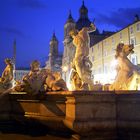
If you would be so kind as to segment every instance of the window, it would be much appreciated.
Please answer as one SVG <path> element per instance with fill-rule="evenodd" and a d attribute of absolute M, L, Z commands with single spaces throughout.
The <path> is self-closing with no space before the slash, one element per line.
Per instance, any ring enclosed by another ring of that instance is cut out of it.
<path fill-rule="evenodd" d="M 132 54 L 131 57 L 131 62 L 135 65 L 137 65 L 137 58 L 136 54 Z"/>
<path fill-rule="evenodd" d="M 139 22 L 136 26 L 136 30 L 139 31 L 140 31 L 140 24 Z"/>
<path fill-rule="evenodd" d="M 115 50 L 112 46 L 111 51 L 111 53 L 115 53 Z"/>
<path fill-rule="evenodd" d="M 107 56 L 107 51 L 104 51 L 104 56 Z"/>
<path fill-rule="evenodd" d="M 92 46 L 92 54 L 94 52 L 94 48 Z"/>
<path fill-rule="evenodd" d="M 136 43 L 135 38 L 131 38 L 130 40 L 130 44 L 136 45 Z"/>
<path fill-rule="evenodd" d="M 131 59 L 131 60 L 134 65 L 136 63 L 136 59 L 134 58 Z"/>
<path fill-rule="evenodd" d="M 93 70 L 93 75 L 97 74 L 96 73 L 96 70 Z"/>
<path fill-rule="evenodd" d="M 115 41 L 114 40 L 114 37 L 112 37 L 112 45 Z"/>
<path fill-rule="evenodd" d="M 101 67 L 98 68 L 98 72 L 100 75 L 101 71 Z"/>
<path fill-rule="evenodd" d="M 107 74 L 108 69 L 106 64 L 104 67 L 104 73 Z"/>
<path fill-rule="evenodd" d="M 133 34 L 133 27 L 130 27 L 130 34 Z"/>
<path fill-rule="evenodd" d="M 92 56 L 92 61 L 94 61 L 94 56 Z"/>
<path fill-rule="evenodd" d="M 106 40 L 103 42 L 104 46 L 106 46 Z"/>
<path fill-rule="evenodd" d="M 120 39 L 122 39 L 122 32 L 120 32 Z"/>
<path fill-rule="evenodd" d="M 98 50 L 101 49 L 99 47 L 99 43 L 97 46 Z"/>

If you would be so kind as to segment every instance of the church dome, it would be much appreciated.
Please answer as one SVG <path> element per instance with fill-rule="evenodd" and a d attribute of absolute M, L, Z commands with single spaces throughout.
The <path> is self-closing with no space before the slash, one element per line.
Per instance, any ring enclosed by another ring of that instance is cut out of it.
<path fill-rule="evenodd" d="M 85 15 L 87 18 L 88 10 L 85 6 L 84 1 L 83 2 L 83 3 L 79 11 L 80 13 L 80 15 Z"/>
<path fill-rule="evenodd" d="M 80 30 L 84 27 L 89 27 L 91 23 L 91 22 L 88 17 L 88 9 L 85 7 L 84 0 L 83 3 L 79 11 L 80 15 L 80 16 L 77 22 L 76 23 L 76 29 Z"/>
<path fill-rule="evenodd" d="M 67 23 L 75 23 L 73 18 L 71 14 L 71 12 L 70 10 L 68 18 L 66 22 Z"/>

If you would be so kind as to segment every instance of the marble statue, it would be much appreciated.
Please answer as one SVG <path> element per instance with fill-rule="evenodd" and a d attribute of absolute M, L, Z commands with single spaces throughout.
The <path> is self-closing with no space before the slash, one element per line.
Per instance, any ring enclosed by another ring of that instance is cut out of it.
<path fill-rule="evenodd" d="M 110 90 L 137 90 L 139 85 L 140 85 L 140 68 L 132 63 L 128 58 L 127 56 L 131 53 L 135 52 L 132 50 L 134 49 L 133 45 L 126 45 L 122 43 L 121 43 L 117 45 L 115 59 L 116 57 L 117 63 L 117 68 L 116 66 L 117 73 L 114 83 L 110 86 Z"/>
<path fill-rule="evenodd" d="M 5 58 L 5 64 L 7 65 L 3 72 L 1 77 L 0 78 L 0 93 L 1 93 L 7 90 L 8 89 L 12 88 L 13 84 L 14 77 L 13 79 L 14 75 L 13 74 L 14 67 L 13 66 L 12 60 L 7 58 L 6 60 Z"/>
<path fill-rule="evenodd" d="M 17 82 L 17 84 L 15 88 L 16 91 L 24 91 L 30 93 L 36 94 L 44 90 L 43 87 L 44 82 L 46 77 L 43 70 L 43 73 L 40 69 L 40 63 L 36 60 L 32 62 L 30 66 L 31 69 L 29 73 L 22 78 L 23 82 L 19 83 L 21 82 Z"/>
<path fill-rule="evenodd" d="M 15 86 L 14 90 L 19 91 L 24 91 L 28 93 L 36 94 L 48 91 L 54 91 L 63 90 L 67 90 L 66 85 L 66 84 L 63 79 L 62 81 L 61 75 L 57 72 L 51 72 L 51 70 L 47 69 L 40 69 L 40 63 L 36 60 L 31 63 L 31 70 L 28 74 L 23 77 L 23 81 L 21 82 L 17 82 L 16 86 Z"/>
<path fill-rule="evenodd" d="M 58 72 L 52 72 L 54 73 L 50 72 L 47 77 L 45 83 L 45 90 L 48 91 L 61 91 L 68 90 L 65 82 L 61 77 L 60 73 Z"/>
<path fill-rule="evenodd" d="M 70 31 L 70 35 L 73 39 L 73 44 L 75 45 L 76 49 L 75 56 L 73 60 L 72 66 L 75 71 L 75 72 L 71 78 L 72 81 L 75 86 L 75 90 L 93 90 L 93 81 L 91 79 L 91 70 L 92 64 L 88 57 L 89 53 L 89 32 L 92 32 L 96 30 L 95 26 L 92 23 L 91 26 L 89 28 L 85 27 L 82 28 L 79 32 L 76 30 L 74 30 Z"/>

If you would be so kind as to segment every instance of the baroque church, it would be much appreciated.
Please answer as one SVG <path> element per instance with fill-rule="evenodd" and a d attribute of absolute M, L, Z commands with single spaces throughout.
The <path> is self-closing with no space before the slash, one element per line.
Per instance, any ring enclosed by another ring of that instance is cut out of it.
<path fill-rule="evenodd" d="M 64 39 L 63 43 L 64 47 L 63 57 L 58 51 L 58 46 L 59 42 L 54 32 L 50 41 L 50 49 L 49 58 L 47 62 L 46 63 L 46 68 L 50 69 L 53 71 L 57 71 L 62 72 L 62 76 L 65 81 L 68 79 L 71 68 L 71 63 L 73 60 L 75 53 L 75 47 L 72 42 L 72 38 L 70 37 L 69 32 L 74 29 L 78 30 L 79 31 L 84 27 L 89 27 L 92 22 L 93 24 L 93 22 L 89 20 L 88 14 L 88 10 L 85 5 L 84 1 L 83 1 L 82 5 L 79 10 L 79 19 L 76 21 L 74 20 L 72 16 L 71 11 L 69 13 L 68 18 L 64 26 Z M 100 33 L 96 27 L 96 31 L 89 34 L 89 41 L 90 39 L 89 47 L 93 46 L 93 45 L 107 37 L 113 34 L 115 32 L 106 32 Z"/>
<path fill-rule="evenodd" d="M 84 27 L 89 27 L 92 22 L 93 24 L 93 22 L 89 20 L 88 14 L 88 10 L 85 5 L 83 0 L 83 2 L 82 5 L 79 10 L 79 18 L 76 22 L 73 18 L 71 12 L 70 12 L 67 20 L 64 26 L 64 42 L 63 40 L 64 46 L 64 50 L 62 62 L 62 68 L 64 67 L 67 68 L 64 72 L 63 69 L 62 70 L 62 76 L 65 81 L 69 80 L 68 79 L 71 68 L 71 63 L 73 60 L 75 53 L 75 48 L 72 42 L 72 38 L 69 36 L 69 32 L 73 29 L 75 29 L 79 31 Z M 115 32 L 107 32 L 99 33 L 98 29 L 96 27 L 96 31 L 89 34 L 89 41 L 90 39 L 89 47 L 93 46 L 93 45 L 107 37 L 113 34 Z"/>
<path fill-rule="evenodd" d="M 51 70 L 52 71 L 57 71 L 61 72 L 62 60 L 62 56 L 63 55 L 59 54 L 58 49 L 58 45 L 59 43 L 57 38 L 55 34 L 55 32 L 54 32 L 50 41 L 50 45 L 49 43 L 50 46 L 49 59 L 46 63 L 46 68 Z"/>

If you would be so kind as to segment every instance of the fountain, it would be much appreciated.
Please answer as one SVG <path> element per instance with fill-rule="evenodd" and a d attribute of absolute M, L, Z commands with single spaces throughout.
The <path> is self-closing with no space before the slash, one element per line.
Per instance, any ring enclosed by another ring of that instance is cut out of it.
<path fill-rule="evenodd" d="M 110 91 L 106 90 L 97 90 L 96 85 L 93 85 L 93 81 L 90 79 L 91 69 L 91 63 L 88 57 L 88 32 L 96 30 L 92 24 L 90 28 L 83 28 L 80 32 L 74 31 L 70 33 L 73 38 L 73 42 L 76 47 L 76 53 L 72 64 L 73 66 L 70 72 L 69 79 L 67 85 L 71 91 L 68 91 L 66 84 L 58 72 L 53 72 L 48 69 L 40 69 L 40 63 L 36 60 L 31 63 L 31 68 L 30 73 L 23 77 L 23 81 L 17 83 L 12 92 L 10 91 L 4 96 L 0 96 L 0 104 L 2 107 L 0 110 L 0 122 L 10 122 L 17 121 L 20 126 L 29 124 L 35 128 L 40 128 L 36 131 L 42 131 L 46 134 L 48 130 L 62 134 L 68 134 L 69 136 L 73 135 L 73 139 L 94 140 L 98 139 L 103 140 L 123 140 L 127 139 L 136 140 L 140 139 L 139 131 L 140 133 L 140 114 L 139 110 L 140 106 L 140 95 L 138 90 L 139 82 L 139 68 L 135 66 L 131 63 L 127 57 L 129 53 L 133 51 L 133 46 L 129 45 L 119 44 L 116 50 L 116 58 L 118 62 L 117 65 L 118 66 L 116 78 L 114 82 L 110 87 Z M 8 67 L 4 71 L 4 73 L 1 79 L 8 77 L 9 83 L 13 79 L 12 74 L 12 66 L 7 62 Z M 7 128 L 11 127 L 10 123 Z"/>

